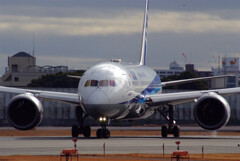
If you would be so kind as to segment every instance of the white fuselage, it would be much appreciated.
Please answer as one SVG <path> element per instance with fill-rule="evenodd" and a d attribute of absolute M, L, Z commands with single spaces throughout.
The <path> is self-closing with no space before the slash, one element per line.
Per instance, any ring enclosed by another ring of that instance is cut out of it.
<path fill-rule="evenodd" d="M 81 96 L 81 104 L 84 110 L 90 115 L 95 118 L 104 117 L 112 119 L 130 118 L 139 118 L 146 117 L 152 114 L 145 106 L 146 101 L 145 96 L 160 93 L 162 90 L 160 79 L 156 72 L 150 68 L 146 66 L 140 65 L 133 65 L 111 62 L 97 64 L 92 67 L 85 72 L 80 81 L 78 89 L 79 96 Z"/>

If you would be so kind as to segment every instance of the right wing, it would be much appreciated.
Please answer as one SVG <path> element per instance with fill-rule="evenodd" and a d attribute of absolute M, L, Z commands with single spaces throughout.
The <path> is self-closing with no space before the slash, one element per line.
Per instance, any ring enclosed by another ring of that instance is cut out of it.
<path fill-rule="evenodd" d="M 33 90 L 25 89 L 15 88 L 0 86 L 0 92 L 16 94 L 32 93 L 35 97 L 46 100 L 53 101 L 63 102 L 64 103 L 76 105 L 80 105 L 80 96 L 78 94 L 62 92 L 43 91 L 39 90 Z"/>

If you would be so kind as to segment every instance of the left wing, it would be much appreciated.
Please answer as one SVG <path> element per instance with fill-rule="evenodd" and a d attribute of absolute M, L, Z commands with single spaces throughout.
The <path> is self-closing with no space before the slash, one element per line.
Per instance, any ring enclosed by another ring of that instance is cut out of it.
<path fill-rule="evenodd" d="M 224 96 L 236 94 L 240 94 L 240 87 L 236 88 L 232 88 L 220 89 L 212 90 L 196 91 L 186 92 L 168 93 L 164 94 L 148 95 L 146 97 L 150 106 L 158 106 L 170 104 L 175 105 L 191 102 L 195 102 L 202 96 L 209 93 L 215 93 L 219 95 Z"/>
<path fill-rule="evenodd" d="M 197 78 L 187 79 L 179 80 L 171 81 L 163 82 L 161 83 L 162 87 L 172 86 L 175 85 L 187 83 L 195 82 L 203 80 L 207 80 L 217 78 L 221 78 L 230 76 L 232 75 L 220 75 L 222 76 L 217 76 L 203 77 Z"/>
<path fill-rule="evenodd" d="M 17 94 L 32 93 L 35 97 L 46 100 L 55 101 L 71 104 L 78 105 L 80 104 L 80 98 L 78 94 L 71 93 L 59 92 L 45 91 L 37 90 L 33 90 L 25 89 L 15 88 L 0 86 L 0 92 L 4 92 L 8 93 Z"/>

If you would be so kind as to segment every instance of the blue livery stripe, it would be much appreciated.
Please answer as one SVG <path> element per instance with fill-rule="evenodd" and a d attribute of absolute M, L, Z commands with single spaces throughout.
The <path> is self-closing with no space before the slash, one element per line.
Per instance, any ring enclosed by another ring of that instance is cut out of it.
<path fill-rule="evenodd" d="M 146 102 L 146 100 L 145 96 L 148 95 L 153 95 L 160 91 L 161 90 L 162 90 L 161 80 L 160 79 L 158 75 L 155 76 L 155 77 L 148 87 L 141 92 L 141 95 L 136 96 L 136 97 L 131 100 L 127 102 L 122 103 L 120 104 L 131 103 L 142 103 Z"/>

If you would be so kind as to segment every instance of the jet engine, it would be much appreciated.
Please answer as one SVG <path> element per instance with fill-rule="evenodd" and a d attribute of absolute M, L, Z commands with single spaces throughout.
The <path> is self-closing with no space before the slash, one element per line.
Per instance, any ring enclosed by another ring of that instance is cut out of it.
<path fill-rule="evenodd" d="M 6 112 L 7 118 L 10 124 L 15 128 L 21 130 L 27 130 L 31 129 L 35 127 L 41 122 L 43 115 L 43 108 L 41 103 L 33 94 L 29 93 L 24 93 L 26 94 L 22 94 L 18 95 L 11 99 L 12 100 L 8 103 Z"/>
<path fill-rule="evenodd" d="M 226 99 L 219 95 L 215 93 L 209 93 L 199 98 L 194 107 L 194 111 L 193 111 L 196 122 L 203 128 L 209 130 L 215 130 L 220 128 L 224 126 L 228 121 L 230 117 L 230 107 Z"/>

